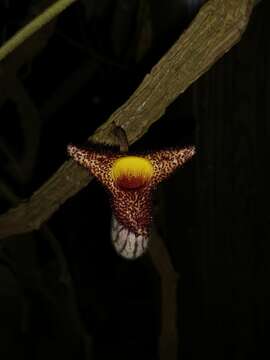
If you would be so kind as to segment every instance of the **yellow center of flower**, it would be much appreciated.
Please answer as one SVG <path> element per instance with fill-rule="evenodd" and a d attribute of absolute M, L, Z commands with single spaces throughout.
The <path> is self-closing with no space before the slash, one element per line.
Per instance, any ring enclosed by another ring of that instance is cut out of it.
<path fill-rule="evenodd" d="M 126 189 L 136 189 L 141 187 L 145 185 L 151 178 L 153 174 L 154 170 L 152 165 L 150 161 L 144 158 L 137 156 L 126 156 L 121 158 L 120 158 L 115 161 L 112 167 L 112 175 L 113 179 L 117 185 L 121 188 Z"/>

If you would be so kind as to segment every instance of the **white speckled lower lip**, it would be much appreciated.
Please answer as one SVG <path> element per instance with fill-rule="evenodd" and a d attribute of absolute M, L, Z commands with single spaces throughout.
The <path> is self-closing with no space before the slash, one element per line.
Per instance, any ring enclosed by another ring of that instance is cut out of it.
<path fill-rule="evenodd" d="M 148 245 L 149 237 L 144 236 L 140 235 L 137 235 L 123 226 L 123 225 L 118 222 L 114 215 L 112 217 L 111 232 L 112 241 L 115 249 L 118 254 L 123 257 L 127 259 L 136 259 L 144 254 L 147 249 Z"/>

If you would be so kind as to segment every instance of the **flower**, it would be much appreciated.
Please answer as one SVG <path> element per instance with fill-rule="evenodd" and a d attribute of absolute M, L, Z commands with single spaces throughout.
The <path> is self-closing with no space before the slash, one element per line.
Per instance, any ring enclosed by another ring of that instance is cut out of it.
<path fill-rule="evenodd" d="M 135 154 L 107 151 L 106 150 L 98 151 L 93 148 L 85 149 L 72 145 L 68 145 L 68 154 L 79 164 L 89 170 L 92 175 L 97 178 L 110 194 L 111 204 L 113 214 L 111 231 L 112 241 L 118 254 L 129 259 L 135 259 L 142 255 L 146 250 L 148 245 L 152 215 L 152 193 L 156 186 L 172 174 L 177 168 L 181 166 L 195 154 L 195 146 L 189 146 L 187 147 L 153 151 L 143 154 Z"/>

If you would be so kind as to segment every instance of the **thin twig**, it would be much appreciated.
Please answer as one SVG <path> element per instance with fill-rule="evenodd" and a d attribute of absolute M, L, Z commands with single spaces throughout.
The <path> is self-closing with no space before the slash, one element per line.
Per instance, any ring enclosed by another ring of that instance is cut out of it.
<path fill-rule="evenodd" d="M 0 62 L 10 53 L 15 49 L 28 38 L 31 36 L 46 24 L 56 17 L 68 7 L 78 0 L 58 0 L 24 27 L 20 30 L 0 48 Z"/>

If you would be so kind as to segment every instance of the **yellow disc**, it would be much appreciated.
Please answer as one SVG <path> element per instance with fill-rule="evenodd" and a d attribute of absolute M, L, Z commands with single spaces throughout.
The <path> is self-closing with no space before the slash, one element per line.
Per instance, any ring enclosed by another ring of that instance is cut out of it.
<path fill-rule="evenodd" d="M 150 161 L 142 157 L 136 156 L 125 156 L 120 158 L 115 161 L 112 167 L 112 176 L 115 181 L 120 178 L 125 177 L 141 177 L 147 180 L 151 178 L 153 174 L 154 170 L 152 165 Z"/>

